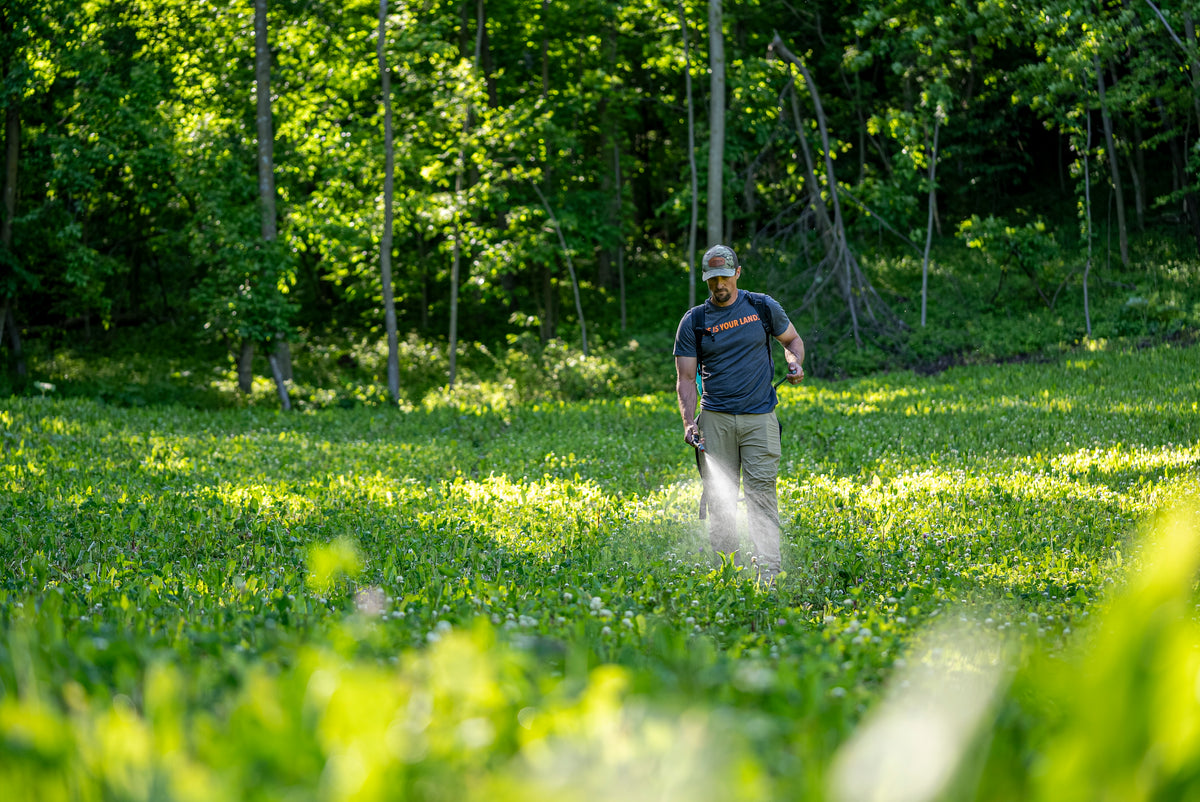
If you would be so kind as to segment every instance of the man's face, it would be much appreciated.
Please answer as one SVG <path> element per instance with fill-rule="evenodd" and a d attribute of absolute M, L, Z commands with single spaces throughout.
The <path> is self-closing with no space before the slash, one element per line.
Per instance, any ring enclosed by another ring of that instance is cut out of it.
<path fill-rule="evenodd" d="M 718 306 L 725 306 L 732 302 L 737 292 L 737 281 L 740 276 L 741 270 L 740 265 L 733 276 L 725 277 L 715 277 L 708 280 L 707 285 L 714 302 Z"/>

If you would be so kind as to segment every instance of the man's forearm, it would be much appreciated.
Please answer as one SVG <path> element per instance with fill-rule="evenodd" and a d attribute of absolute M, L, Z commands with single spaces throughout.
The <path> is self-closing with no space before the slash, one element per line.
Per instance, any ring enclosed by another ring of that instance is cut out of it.
<path fill-rule="evenodd" d="M 694 424 L 697 401 L 697 391 L 694 381 L 685 381 L 681 379 L 677 383 L 676 387 L 679 407 L 683 423 L 686 427 Z"/>
<path fill-rule="evenodd" d="M 785 359 L 790 363 L 794 363 L 802 366 L 804 361 L 805 353 L 804 345 L 801 338 L 798 336 L 785 345 Z"/>

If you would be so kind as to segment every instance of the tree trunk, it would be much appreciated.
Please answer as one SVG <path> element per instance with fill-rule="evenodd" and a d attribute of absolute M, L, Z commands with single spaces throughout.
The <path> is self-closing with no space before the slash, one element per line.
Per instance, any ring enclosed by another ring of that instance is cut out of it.
<path fill-rule="evenodd" d="M 388 15 L 388 0 L 380 0 L 378 26 L 377 53 L 382 85 L 384 120 L 384 140 L 385 162 L 384 185 L 384 223 L 381 235 L 380 257 L 382 289 L 388 350 L 387 369 L 388 390 L 393 403 L 399 403 L 399 374 L 397 326 L 392 278 L 391 256 L 393 239 L 394 147 L 391 96 L 391 78 L 386 57 L 386 23 Z"/>
<path fill-rule="evenodd" d="M 1196 122 L 1200 126 L 1200 58 L 1197 58 L 1196 41 L 1196 32 L 1193 18 L 1189 10 L 1183 10 L 1183 16 L 1185 27 L 1186 41 L 1192 45 L 1184 48 L 1189 60 L 1191 77 L 1193 89 L 1193 105 L 1196 115 Z"/>
<path fill-rule="evenodd" d="M 1119 240 L 1119 247 L 1122 264 L 1125 268 L 1129 267 L 1128 233 L 1127 229 L 1122 185 L 1111 119 L 1106 106 L 1106 88 L 1100 61 L 1098 55 L 1093 55 L 1100 103 L 1100 107 L 1106 140 L 1106 145 L 1115 202 Z"/>
<path fill-rule="evenodd" d="M 690 55 L 688 41 L 688 26 L 684 7 L 681 1 L 678 7 L 682 30 L 685 65 L 685 83 L 688 118 L 688 156 L 690 176 L 691 199 L 690 216 L 686 257 L 688 273 L 688 305 L 689 309 L 696 305 L 695 248 L 698 225 L 698 175 L 695 151 L 695 116 L 690 66 Z"/>
<path fill-rule="evenodd" d="M 554 273 L 550 266 L 545 264 L 542 271 L 542 308 L 541 323 L 539 331 L 541 342 L 544 344 L 554 337 L 557 329 L 558 305 L 558 291 Z"/>
<path fill-rule="evenodd" d="M 542 98 L 548 97 L 549 85 L 548 30 L 547 16 L 550 8 L 551 0 L 543 0 L 541 10 L 542 33 L 541 46 L 541 65 L 542 71 L 541 78 Z"/>
<path fill-rule="evenodd" d="M 751 159 L 748 163 L 743 184 L 743 210 L 746 216 L 747 227 L 744 234 L 748 239 L 753 239 L 757 232 L 757 172 L 759 164 L 758 159 Z"/>
<path fill-rule="evenodd" d="M 499 107 L 498 91 L 493 58 L 491 54 L 490 43 L 486 23 L 486 13 L 484 0 L 479 0 L 478 8 L 479 24 L 477 30 L 477 55 L 476 64 L 481 73 L 484 80 L 488 99 L 488 107 L 494 109 Z"/>
<path fill-rule="evenodd" d="M 273 129 L 270 90 L 270 55 L 267 31 L 267 0 L 255 0 L 255 67 L 256 89 L 256 121 L 258 140 L 258 173 L 262 239 L 267 242 L 275 241 L 277 234 L 274 176 L 273 171 Z"/>
<path fill-rule="evenodd" d="M 448 349 L 449 372 L 447 385 L 452 391 L 456 382 L 457 368 L 458 313 L 463 244 L 462 227 L 462 213 L 465 205 L 463 197 L 467 169 L 465 147 L 465 140 L 474 124 L 474 109 L 467 102 L 462 130 L 464 146 L 460 147 L 455 187 L 455 202 L 454 217 L 455 227 L 451 274 L 450 327 Z M 481 67 L 482 51 L 486 27 L 485 0 L 476 0 L 475 39 L 472 67 L 472 78 L 478 77 Z"/>
<path fill-rule="evenodd" d="M 457 361 L 456 357 L 458 333 L 458 291 L 460 280 L 460 273 L 462 242 L 459 201 L 461 197 L 463 184 L 463 157 L 460 150 L 458 174 L 456 178 L 455 205 L 454 216 L 455 224 L 450 283 L 450 314 L 448 340 L 448 361 L 449 365 L 448 386 L 452 391 L 456 380 Z"/>
<path fill-rule="evenodd" d="M 1092 220 L 1090 174 L 1090 151 L 1092 139 L 1092 127 L 1090 112 L 1087 117 L 1087 137 L 1084 155 L 1085 202 L 1087 254 L 1083 276 L 1083 295 L 1086 335 L 1090 339 L 1092 335 L 1089 301 L 1089 288 L 1088 284 L 1092 262 Z"/>
<path fill-rule="evenodd" d="M 614 155 L 616 192 L 617 220 L 617 250 L 616 248 L 620 316 L 620 331 L 625 331 L 627 322 L 625 284 L 624 259 L 624 249 L 622 201 L 623 194 L 622 189 L 621 156 L 619 144 L 614 143 Z"/>
<path fill-rule="evenodd" d="M 280 373 L 285 381 L 293 381 L 293 370 L 290 347 L 283 333 L 278 333 L 276 338 L 275 345 L 274 356 L 278 362 Z"/>
<path fill-rule="evenodd" d="M 725 58 L 722 26 L 723 20 L 721 0 L 709 0 L 708 10 L 710 79 L 710 118 L 707 205 L 707 247 L 711 247 L 724 241 L 723 179 L 725 130 Z"/>
<path fill-rule="evenodd" d="M 599 100 L 598 115 L 604 138 L 603 151 L 611 155 L 611 170 L 602 172 L 600 191 L 609 200 L 604 205 L 605 230 L 610 233 L 598 235 L 596 252 L 596 286 L 607 290 L 614 286 L 614 267 L 617 260 L 616 252 L 620 245 L 620 224 L 621 204 L 619 189 L 613 189 L 619 184 L 620 158 L 619 140 L 621 127 L 619 118 L 614 112 L 614 102 L 607 94 Z M 615 25 L 605 25 L 605 57 L 608 74 L 619 73 Z"/>
<path fill-rule="evenodd" d="M 1194 21 L 1189 11 L 1185 10 L 1183 14 L 1185 26 L 1185 34 L 1191 46 L 1184 48 L 1189 61 L 1192 84 L 1192 97 L 1196 123 L 1200 126 L 1200 59 L 1196 55 L 1196 34 Z M 1192 221 L 1192 229 L 1199 250 L 1200 248 L 1200 199 L 1194 191 L 1188 194 L 1189 216 Z M 1185 165 L 1184 182 L 1188 185 Z"/>
<path fill-rule="evenodd" d="M 923 258 L 921 301 L 921 326 L 925 328 L 927 316 L 927 299 L 929 259 L 934 226 L 936 199 L 936 170 L 938 154 L 938 140 L 940 128 L 940 121 L 935 112 L 935 122 L 932 145 L 930 156 L 929 177 L 929 186 L 927 232 Z"/>
<path fill-rule="evenodd" d="M 3 219 L 0 223 L 0 243 L 6 251 L 11 251 L 13 232 L 13 225 L 16 209 L 16 193 L 18 173 L 21 129 L 20 110 L 16 100 L 11 98 L 5 114 L 5 167 L 3 191 Z"/>
<path fill-rule="evenodd" d="M 237 366 L 238 388 L 244 394 L 249 394 L 252 388 L 253 370 L 253 361 L 255 346 L 253 341 L 247 338 L 242 340 Z"/>
<path fill-rule="evenodd" d="M 5 115 L 5 166 L 2 196 L 3 204 L 3 219 L 0 223 L 0 247 L 14 259 L 12 252 L 13 226 L 16 210 L 16 197 L 21 131 L 19 97 L 13 96 L 8 99 Z M 14 295 L 6 295 L 4 299 L 3 319 L 7 325 L 13 369 L 17 377 L 25 377 L 27 372 L 20 332 L 16 319 L 16 305 Z M 8 78 L 9 65 L 5 63 L 2 78 Z"/>
<path fill-rule="evenodd" d="M 270 81 L 270 53 L 267 23 L 268 0 L 255 0 L 255 59 L 256 115 L 259 190 L 261 220 L 261 232 L 266 258 L 274 258 L 272 245 L 277 237 L 277 223 L 273 155 L 273 126 Z M 285 376 L 291 376 L 290 349 L 285 348 L 286 339 L 281 333 L 275 353 L 268 353 L 268 360 L 285 410 L 290 410 Z M 244 381 L 239 375 L 239 387 L 244 387 L 243 392 L 250 392 L 250 375 Z M 285 368 L 280 366 L 281 361 L 285 364 Z M 246 369 L 250 369 L 248 359 Z"/>
<path fill-rule="evenodd" d="M 1140 123 L 1134 123 L 1134 142 L 1132 150 L 1130 171 L 1135 183 L 1135 213 L 1139 232 L 1144 233 L 1146 229 L 1145 220 L 1145 182 L 1141 179 L 1148 175 L 1145 159 L 1142 131 Z"/>
<path fill-rule="evenodd" d="M 283 411 L 291 411 L 290 395 L 287 388 L 287 384 L 280 367 L 279 362 L 274 353 L 268 354 L 268 362 L 276 385 L 277 391 Z"/>
<path fill-rule="evenodd" d="M 567 243 L 560 224 L 542 192 L 535 184 L 534 189 L 542 204 L 557 233 L 562 253 L 567 265 L 569 274 L 572 284 L 573 294 L 578 318 L 581 329 L 582 351 L 584 357 L 588 356 L 588 348 L 586 322 L 582 305 L 579 285 L 576 273 Z"/>
<path fill-rule="evenodd" d="M 421 300 L 419 316 L 419 329 L 422 334 L 428 333 L 430 329 L 430 284 L 429 271 L 420 268 L 419 266 L 425 264 L 427 256 L 426 243 L 422 231 L 418 228 L 414 228 L 413 235 L 417 247 L 418 271 L 417 279 L 419 283 L 421 295 Z"/>
<path fill-rule="evenodd" d="M 6 298 L 4 302 L 3 317 L 7 323 L 6 328 L 8 334 L 11 357 L 15 374 L 23 379 L 27 374 L 27 368 L 23 352 L 23 346 L 15 314 L 15 304 L 11 298 Z"/>

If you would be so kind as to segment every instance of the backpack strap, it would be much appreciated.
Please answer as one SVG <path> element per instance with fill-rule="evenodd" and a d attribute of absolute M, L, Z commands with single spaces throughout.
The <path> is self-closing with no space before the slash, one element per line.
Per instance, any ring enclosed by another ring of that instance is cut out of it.
<path fill-rule="evenodd" d="M 705 336 L 715 340 L 715 337 L 706 327 L 706 317 L 705 304 L 703 303 L 689 310 L 689 325 L 693 332 L 697 355 L 697 364 L 696 381 L 698 398 L 703 393 L 703 386 L 701 372 L 701 367 L 703 360 L 703 343 Z"/>
<path fill-rule="evenodd" d="M 689 313 L 689 325 L 693 332 L 696 346 L 697 356 L 698 363 L 703 361 L 702 350 L 703 352 L 703 341 L 704 337 L 714 338 L 713 334 L 707 330 L 706 323 L 706 315 L 705 304 L 704 303 L 692 308 Z"/>
<path fill-rule="evenodd" d="M 701 366 L 703 359 L 703 341 L 706 336 L 715 339 L 713 334 L 706 328 L 706 317 L 705 304 L 703 303 L 690 309 L 688 325 L 693 331 L 697 355 L 697 370 L 696 375 L 697 397 L 697 407 L 703 391 L 701 372 Z M 698 504 L 698 517 L 702 520 L 707 517 L 707 504 L 706 493 L 702 487 L 701 494 Z M 704 474 L 704 457 L 700 449 L 696 449 L 695 454 L 697 469 L 702 477 Z"/>
<path fill-rule="evenodd" d="M 768 336 L 773 338 L 773 314 L 769 303 L 767 303 L 765 295 L 761 293 L 746 291 L 747 296 L 756 310 Z"/>
<path fill-rule="evenodd" d="M 771 367 L 772 375 L 774 372 L 773 354 L 771 346 L 773 338 L 773 316 L 770 305 L 766 300 L 766 296 L 760 293 L 745 291 L 748 298 L 754 307 L 757 313 L 766 333 L 766 341 L 767 357 Z"/>
<path fill-rule="evenodd" d="M 768 354 L 768 359 L 771 363 L 772 375 L 774 372 L 773 354 L 771 346 L 773 336 L 773 316 L 770 305 L 766 300 L 766 296 L 760 293 L 747 292 L 749 298 L 757 311 L 767 333 L 767 339 L 766 343 Z M 782 442 L 782 420 L 777 419 L 780 435 Z"/>

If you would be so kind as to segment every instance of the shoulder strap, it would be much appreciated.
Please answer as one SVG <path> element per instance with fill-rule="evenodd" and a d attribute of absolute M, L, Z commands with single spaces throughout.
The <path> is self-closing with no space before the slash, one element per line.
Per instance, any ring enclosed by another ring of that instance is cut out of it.
<path fill-rule="evenodd" d="M 768 337 L 773 337 L 773 315 L 770 304 L 766 300 L 766 296 L 760 293 L 752 292 L 747 291 L 747 296 L 758 313 Z"/>
<path fill-rule="evenodd" d="M 707 330 L 705 305 L 703 303 L 691 309 L 688 315 L 690 326 L 693 332 L 695 342 L 697 363 L 696 380 L 697 396 L 701 396 L 703 392 L 703 384 L 701 367 L 703 360 L 703 341 L 705 336 L 714 336 Z"/>
<path fill-rule="evenodd" d="M 705 336 L 712 337 L 713 335 L 707 330 L 705 305 L 704 303 L 690 309 L 689 316 L 690 327 L 693 331 L 695 340 L 698 362 L 702 362 L 703 339 Z"/>
<path fill-rule="evenodd" d="M 770 305 L 766 300 L 766 296 L 760 293 L 746 291 L 747 296 L 756 310 L 766 333 L 766 343 L 767 357 L 773 373 L 774 365 L 772 349 L 773 331 L 773 318 Z"/>

